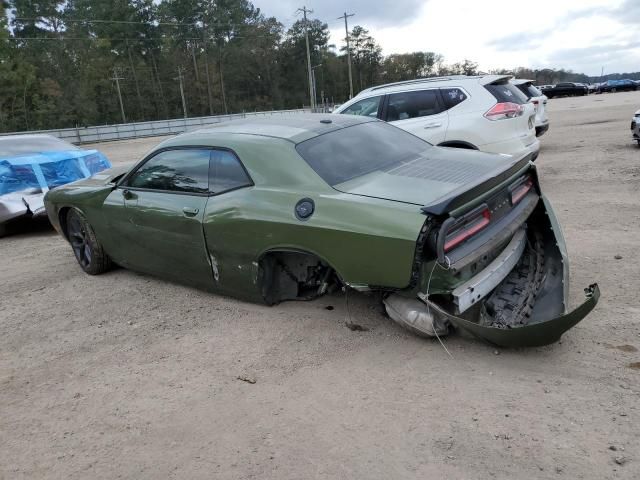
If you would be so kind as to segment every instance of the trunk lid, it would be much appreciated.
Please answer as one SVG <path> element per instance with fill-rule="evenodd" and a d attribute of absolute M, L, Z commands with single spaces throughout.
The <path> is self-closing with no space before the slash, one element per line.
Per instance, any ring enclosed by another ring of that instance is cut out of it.
<path fill-rule="evenodd" d="M 424 212 L 438 215 L 471 201 L 517 173 L 528 164 L 530 156 L 515 157 L 508 155 L 491 154 L 476 151 L 445 147 L 433 147 L 413 159 L 388 169 L 375 171 L 333 186 L 340 192 L 424 206 Z"/>

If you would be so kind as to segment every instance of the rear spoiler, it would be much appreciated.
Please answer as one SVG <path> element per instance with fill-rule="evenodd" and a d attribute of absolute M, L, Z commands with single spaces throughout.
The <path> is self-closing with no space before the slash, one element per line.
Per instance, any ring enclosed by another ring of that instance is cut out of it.
<path fill-rule="evenodd" d="M 421 211 L 426 214 L 439 217 L 449 213 L 481 197 L 485 193 L 509 179 L 525 168 L 533 160 L 533 153 L 528 153 L 513 161 L 507 169 L 492 172 L 484 176 L 480 177 L 470 185 L 464 185 L 454 190 L 430 204 L 422 207 Z"/>
<path fill-rule="evenodd" d="M 504 83 L 514 78 L 513 75 L 489 75 L 481 78 L 479 83 L 484 86 L 485 85 L 497 84 Z"/>

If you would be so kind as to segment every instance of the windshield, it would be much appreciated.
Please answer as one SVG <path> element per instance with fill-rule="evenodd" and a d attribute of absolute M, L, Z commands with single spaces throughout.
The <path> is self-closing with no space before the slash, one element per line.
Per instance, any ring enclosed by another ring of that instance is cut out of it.
<path fill-rule="evenodd" d="M 329 185 L 333 186 L 376 171 L 386 171 L 392 168 L 406 164 L 415 159 L 432 146 L 428 143 L 398 128 L 382 122 L 375 121 L 356 125 L 328 133 L 303 142 L 296 146 L 297 151 L 303 158 Z"/>
<path fill-rule="evenodd" d="M 78 148 L 68 143 L 51 136 L 12 136 L 10 137 L 0 137 L 0 157 L 4 157 L 22 155 L 41 152 L 60 151 L 78 150 Z"/>

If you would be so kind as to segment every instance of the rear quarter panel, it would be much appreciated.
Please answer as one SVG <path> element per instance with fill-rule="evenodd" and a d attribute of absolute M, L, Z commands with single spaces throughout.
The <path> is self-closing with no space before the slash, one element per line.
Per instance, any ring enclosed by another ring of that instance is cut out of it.
<path fill-rule="evenodd" d="M 328 186 L 306 163 L 297 153 L 293 144 L 285 141 L 254 138 L 246 141 L 225 145 L 237 153 L 254 181 L 254 186 L 211 197 L 205 210 L 204 229 L 208 249 L 219 276 L 218 290 L 232 292 L 251 287 L 250 297 L 257 295 L 258 262 L 263 255 L 272 250 L 289 250 L 309 252 L 330 264 L 344 281 L 353 285 L 372 285 L 402 288 L 409 285 L 417 238 L 426 218 L 420 211 L 419 206 L 341 193 Z M 296 203 L 303 198 L 311 198 L 315 204 L 314 214 L 308 220 L 299 220 L 294 213 Z"/>

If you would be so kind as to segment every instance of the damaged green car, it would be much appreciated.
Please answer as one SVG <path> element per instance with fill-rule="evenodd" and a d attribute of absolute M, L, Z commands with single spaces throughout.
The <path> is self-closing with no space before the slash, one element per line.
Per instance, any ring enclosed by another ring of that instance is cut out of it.
<path fill-rule="evenodd" d="M 595 284 L 587 288 L 585 302 L 568 312 L 568 262 L 564 239 L 552 208 L 540 190 L 535 168 L 529 157 L 516 158 L 467 150 L 435 147 L 402 130 L 372 118 L 311 114 L 250 119 L 220 124 L 166 140 L 131 169 L 115 168 L 48 192 L 44 202 L 52 224 L 68 240 L 82 269 L 91 275 L 107 271 L 113 264 L 224 294 L 272 305 L 286 300 L 309 300 L 339 288 L 380 292 L 390 318 L 420 335 L 443 335 L 458 327 L 500 346 L 534 346 L 552 343 L 593 309 L 600 294 Z"/>

